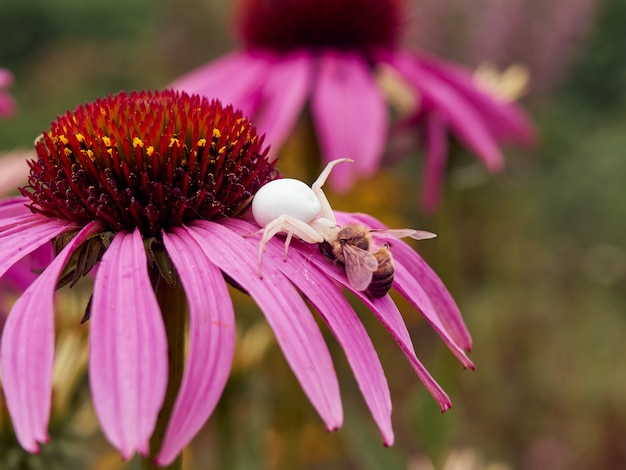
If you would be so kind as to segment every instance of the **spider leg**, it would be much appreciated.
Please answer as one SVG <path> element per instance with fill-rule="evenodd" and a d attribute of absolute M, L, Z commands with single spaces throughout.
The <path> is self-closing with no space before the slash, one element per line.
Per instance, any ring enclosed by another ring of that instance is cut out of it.
<path fill-rule="evenodd" d="M 292 233 L 291 231 L 287 233 L 287 235 L 284 246 L 284 261 L 288 260 L 287 259 L 288 253 L 288 248 L 290 243 L 293 236 L 293 231 Z"/>
<path fill-rule="evenodd" d="M 270 222 L 264 229 L 263 236 L 259 245 L 259 254 L 258 259 L 259 275 L 262 279 L 262 258 L 265 246 L 274 236 L 281 232 L 286 232 L 287 236 L 285 242 L 285 250 L 284 259 L 287 260 L 288 248 L 294 234 L 307 243 L 321 243 L 324 239 L 323 235 L 318 232 L 312 227 L 305 222 L 289 215 L 282 215 Z"/>
<path fill-rule="evenodd" d="M 321 188 L 324 185 L 332 170 L 337 164 L 344 163 L 353 163 L 354 160 L 346 158 L 338 159 L 329 162 L 313 184 L 312 184 L 311 188 L 318 199 L 321 206 L 320 217 L 328 219 L 334 224 L 336 224 L 336 220 L 331 207 L 324 193 Z"/>

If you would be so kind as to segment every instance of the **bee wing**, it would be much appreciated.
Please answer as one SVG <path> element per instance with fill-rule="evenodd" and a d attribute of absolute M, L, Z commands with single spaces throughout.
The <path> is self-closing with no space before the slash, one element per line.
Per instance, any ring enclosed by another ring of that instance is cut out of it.
<path fill-rule="evenodd" d="M 343 248 L 343 253 L 345 261 L 345 268 L 347 277 L 350 284 L 355 290 L 364 291 L 371 284 L 373 273 L 378 267 L 378 262 L 375 256 L 371 252 L 344 243 Z"/>
<path fill-rule="evenodd" d="M 373 229 L 369 231 L 376 236 L 382 238 L 386 237 L 389 238 L 402 238 L 409 237 L 417 240 L 421 240 L 433 238 L 437 236 L 437 235 L 431 232 L 421 230 L 407 229 Z"/>

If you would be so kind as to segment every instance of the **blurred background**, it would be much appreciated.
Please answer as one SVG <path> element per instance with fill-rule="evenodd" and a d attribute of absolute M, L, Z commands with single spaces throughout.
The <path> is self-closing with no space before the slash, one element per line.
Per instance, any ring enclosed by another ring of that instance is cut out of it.
<path fill-rule="evenodd" d="M 349 195 L 329 194 L 334 209 L 369 212 L 392 227 L 413 227 L 437 232 L 439 238 L 414 244 L 444 281 L 458 303 L 474 339 L 475 372 L 465 371 L 416 311 L 398 299 L 420 358 L 452 398 L 454 408 L 442 415 L 386 331 L 364 310 L 362 316 L 387 372 L 394 408 L 395 445 L 385 450 L 342 353 L 330 335 L 328 339 L 340 379 L 346 417 L 342 429 L 329 435 L 303 394 L 255 305 L 236 292 L 239 337 L 236 361 L 227 389 L 213 416 L 185 454 L 187 469 L 483 469 L 626 469 L 626 371 L 622 363 L 626 353 L 626 242 L 626 33 L 626 3 L 622 0 L 411 0 L 414 24 L 406 43 L 474 68 L 488 62 L 504 68 L 516 63 L 528 69 L 531 81 L 522 102 L 536 123 L 539 139 L 533 150 L 506 150 L 507 169 L 500 175 L 489 175 L 472 156 L 459 149 L 452 158 L 441 208 L 434 216 L 418 211 L 421 159 L 410 158 L 358 185 Z M 127 0 L 123 2 L 67 0 L 0 0 L 0 66 L 11 71 L 16 79 L 9 90 L 19 105 L 16 116 L 0 121 L 0 152 L 27 148 L 57 115 L 86 101 L 121 90 L 161 88 L 184 73 L 233 49 L 237 44 L 229 31 L 232 3 L 225 0 Z M 39 457 L 24 455 L 11 436 L 5 411 L 0 414 L 0 468 L 138 468 L 137 461 L 124 462 L 98 433 L 83 376 L 63 382 L 72 387 L 55 410 L 50 442 Z M 319 169 L 319 160 L 299 161 L 298 149 L 307 144 L 294 138 L 288 144 L 278 166 L 285 175 L 312 179 Z M 84 371 L 83 344 L 79 339 L 64 357 L 70 369 Z M 78 309 L 66 292 L 58 296 L 64 310 Z M 74 332 L 81 312 L 76 312 L 68 326 Z"/>

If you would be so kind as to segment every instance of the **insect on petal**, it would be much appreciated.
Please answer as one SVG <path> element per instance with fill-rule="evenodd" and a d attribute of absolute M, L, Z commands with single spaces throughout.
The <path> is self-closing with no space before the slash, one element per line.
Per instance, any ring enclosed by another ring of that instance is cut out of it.
<path fill-rule="evenodd" d="M 334 282 L 310 263 L 308 255 L 303 255 L 299 248 L 299 244 L 294 242 L 294 249 L 290 251 L 288 263 L 282 262 L 283 244 L 282 240 L 272 239 L 266 246 L 267 259 L 276 260 L 274 264 L 295 284 L 314 306 L 326 323 L 342 347 L 354 374 L 362 394 L 381 432 L 385 445 L 392 445 L 394 439 L 391 420 L 391 400 L 389 390 L 382 366 L 375 349 L 361 321 Z M 241 235 L 251 233 L 257 226 L 235 219 L 228 219 L 225 224 Z M 258 246 L 258 242 L 251 238 L 250 242 L 254 246 Z"/>

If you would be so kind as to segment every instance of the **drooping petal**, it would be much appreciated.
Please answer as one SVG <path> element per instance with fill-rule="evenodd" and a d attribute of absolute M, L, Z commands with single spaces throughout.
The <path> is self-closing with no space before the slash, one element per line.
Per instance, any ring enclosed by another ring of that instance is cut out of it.
<path fill-rule="evenodd" d="M 370 177 L 378 168 L 383 151 L 388 128 L 388 112 L 382 93 L 374 79 L 373 74 L 365 60 L 360 56 L 352 53 L 327 51 L 319 55 L 318 74 L 312 95 L 311 108 L 323 158 L 326 163 L 339 158 L 351 158 L 355 160 L 355 166 L 344 165 L 336 167 L 330 177 L 330 182 L 335 189 L 342 191 L 348 190 L 352 186 L 355 173 Z"/>
<path fill-rule="evenodd" d="M 375 349 L 363 325 L 353 309 L 332 280 L 311 265 L 309 256 L 305 256 L 296 248 L 289 251 L 288 262 L 283 262 L 284 248 L 283 240 L 274 238 L 266 246 L 265 256 L 291 280 L 309 300 L 321 315 L 343 349 L 365 400 L 381 432 L 385 445 L 392 445 L 394 439 L 391 420 L 391 400 L 389 390 L 382 366 Z M 259 227 L 241 220 L 229 219 L 224 223 L 241 235 L 252 233 Z M 248 240 L 258 248 L 258 239 L 253 238 Z"/>
<path fill-rule="evenodd" d="M 535 137 L 532 123 L 520 107 L 514 103 L 502 101 L 483 90 L 477 85 L 471 73 L 465 69 L 455 64 L 441 60 L 435 57 L 421 54 L 417 57 L 421 66 L 438 78 L 446 82 L 456 89 L 460 91 L 473 106 L 478 109 L 488 122 L 490 127 L 500 140 L 527 145 L 532 143 Z"/>
<path fill-rule="evenodd" d="M 269 75 L 268 71 L 273 61 L 261 54 L 250 54 L 246 52 L 233 52 L 219 59 L 194 70 L 178 79 L 169 85 L 169 88 L 185 91 L 191 94 L 198 94 L 203 95 L 210 99 L 219 99 L 224 105 L 231 104 L 248 116 L 252 116 L 257 106 L 264 77 Z"/>
<path fill-rule="evenodd" d="M 457 345 L 466 351 L 470 351 L 472 346 L 471 336 L 463 320 L 457 305 L 441 280 L 428 264 L 408 245 L 400 240 L 393 243 L 393 251 L 395 263 L 403 266 L 413 279 L 417 281 L 427 296 L 445 330 Z M 351 218 L 371 228 L 386 228 L 381 222 L 366 214 L 350 214 L 347 220 Z M 344 220 L 347 216 L 337 212 L 337 220 Z M 405 296 L 411 297 L 410 287 Z M 400 286 L 401 289 L 407 290 L 407 287 Z M 401 283 L 403 278 L 401 274 Z"/>
<path fill-rule="evenodd" d="M 245 289 L 252 296 L 263 312 L 289 364 L 309 399 L 324 421 L 329 431 L 337 429 L 342 424 L 343 414 L 338 383 L 331 357 L 318 326 L 306 305 L 292 285 L 278 269 L 269 263 L 263 268 L 263 278 L 259 278 L 257 263 L 258 251 L 249 243 L 222 225 L 206 221 L 197 221 L 186 230 L 196 240 L 210 260 Z M 228 245 L 228 250 L 219 248 Z"/>
<path fill-rule="evenodd" d="M 31 211 L 26 207 L 31 201 L 27 198 L 20 196 L 10 197 L 5 198 L 0 201 L 0 228 L 3 224 L 3 219 L 7 217 L 11 217 L 28 214 L 33 215 Z"/>
<path fill-rule="evenodd" d="M 39 452 L 38 442 L 48 442 L 47 427 L 50 414 L 52 383 L 52 373 L 54 357 L 54 294 L 59 276 L 66 262 L 76 248 L 100 228 L 95 222 L 84 227 L 65 247 L 34 282 L 30 285 L 14 305 L 4 325 L 1 348 L 1 364 L 3 388 L 17 438 L 23 448 L 30 452 Z"/>
<path fill-rule="evenodd" d="M 96 275 L 93 294 L 90 333 L 90 347 L 89 374 L 94 407 L 105 436 L 121 453 L 123 458 L 129 458 L 136 450 L 146 455 L 149 450 L 149 440 L 165 395 L 167 380 L 167 340 L 161 312 L 148 275 L 146 255 L 141 235 L 137 229 L 132 233 L 118 232 L 103 256 Z"/>
<path fill-rule="evenodd" d="M 448 149 L 448 140 L 446 123 L 435 110 L 427 118 L 425 136 L 426 156 L 423 180 L 422 185 L 422 206 L 425 211 L 434 212 L 438 206 L 441 194 L 441 188 L 446 168 Z"/>
<path fill-rule="evenodd" d="M 162 447 L 156 458 L 158 465 L 169 465 L 204 424 L 214 409 L 226 384 L 233 360 L 235 343 L 235 322 L 233 306 L 221 271 L 211 262 L 193 239 L 183 229 L 175 229 L 170 233 L 163 233 L 163 240 L 168 253 L 181 279 L 189 306 L 189 344 L 187 362 L 182 381 L 168 425 Z"/>
<path fill-rule="evenodd" d="M 422 99 L 422 107 L 429 109 L 421 111 L 426 112 L 430 109 L 436 109 L 449 124 L 461 140 L 481 158 L 489 170 L 494 171 L 500 170 L 504 164 L 503 158 L 495 137 L 486 124 L 485 119 L 477 109 L 457 90 L 449 84 L 433 75 L 421 66 L 416 58 L 407 54 L 395 53 L 387 57 L 389 64 L 393 67 L 410 83 L 415 87 Z"/>
<path fill-rule="evenodd" d="M 472 347 L 472 341 L 468 330 L 462 318 L 457 305 L 443 283 L 429 265 L 409 246 L 403 243 L 396 243 L 393 248 L 400 263 L 413 278 L 417 280 L 433 305 L 446 332 L 453 338 L 454 342 L 466 351 L 470 351 Z M 406 292 L 404 296 L 411 300 L 410 292 Z M 473 369 L 472 365 L 468 363 L 466 366 Z"/>
<path fill-rule="evenodd" d="M 264 81 L 261 102 L 254 117 L 255 124 L 260 133 L 265 135 L 265 143 L 272 145 L 272 154 L 276 153 L 294 126 L 309 94 L 310 90 L 312 74 L 312 59 L 309 53 L 299 52 L 283 57 L 272 66 L 271 74 Z"/>
<path fill-rule="evenodd" d="M 451 402 L 448 396 L 430 374 L 417 357 L 408 331 L 401 314 L 389 295 L 372 301 L 362 292 L 357 291 L 352 288 L 344 272 L 313 251 L 312 247 L 301 244 L 297 248 L 308 254 L 309 260 L 323 272 L 350 290 L 370 309 L 389 332 L 409 361 L 419 378 L 439 405 L 442 411 L 448 410 L 451 406 Z"/>
<path fill-rule="evenodd" d="M 376 316 L 390 333 L 411 364 L 416 373 L 444 412 L 451 407 L 451 400 L 422 364 L 417 357 L 409 334 L 401 314 L 389 295 L 379 299 L 371 300 L 362 292 L 357 291 L 352 288 L 343 269 L 339 268 L 322 256 L 317 246 L 293 240 L 289 251 L 300 251 L 306 261 L 314 265 L 327 276 L 333 279 L 354 293 Z M 335 213 L 341 221 L 342 213 L 335 212 Z"/>
<path fill-rule="evenodd" d="M 19 260 L 43 245 L 50 242 L 50 240 L 65 231 L 70 227 L 67 223 L 56 219 L 48 219 L 32 214 L 32 218 L 27 222 L 0 232 L 0 276 L 4 275 L 7 270 Z"/>

